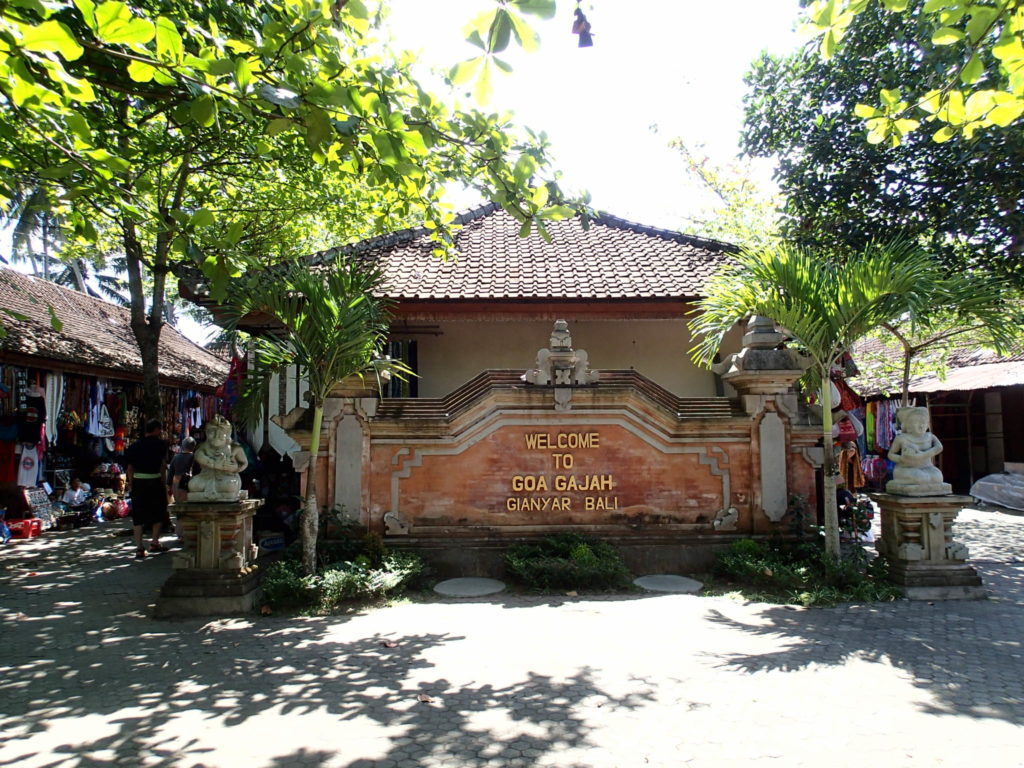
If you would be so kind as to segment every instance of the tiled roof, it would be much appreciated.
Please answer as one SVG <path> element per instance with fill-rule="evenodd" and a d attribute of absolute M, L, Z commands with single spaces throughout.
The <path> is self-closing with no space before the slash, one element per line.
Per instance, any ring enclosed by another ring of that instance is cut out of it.
<path fill-rule="evenodd" d="M 65 362 L 108 370 L 113 378 L 119 371 L 139 375 L 142 371 L 141 357 L 130 327 L 129 309 L 8 269 L 0 269 L 0 307 L 27 316 L 28 320 L 17 320 L 5 315 L 1 318 L 7 335 L 0 339 L 0 352 L 17 353 L 40 358 L 39 367 L 46 367 L 46 361 Z M 169 382 L 207 387 L 219 386 L 226 376 L 228 364 L 190 341 L 168 324 L 160 332 L 160 378 Z M 50 319 L 49 306 L 63 325 L 60 331 L 54 329 Z"/>
<path fill-rule="evenodd" d="M 585 230 L 579 218 L 544 223 L 552 240 L 549 244 L 535 232 L 524 238 L 519 236 L 520 224 L 504 210 L 492 203 L 460 215 L 456 220 L 463 226 L 455 235 L 457 257 L 443 260 L 432 254 L 434 247 L 425 228 L 408 229 L 317 254 L 310 260 L 315 264 L 340 252 L 364 255 L 381 264 L 385 275 L 386 295 L 392 298 L 410 300 L 567 298 L 586 299 L 649 298 L 694 298 L 701 295 L 706 280 L 735 247 L 724 243 L 641 225 L 602 213 Z"/>

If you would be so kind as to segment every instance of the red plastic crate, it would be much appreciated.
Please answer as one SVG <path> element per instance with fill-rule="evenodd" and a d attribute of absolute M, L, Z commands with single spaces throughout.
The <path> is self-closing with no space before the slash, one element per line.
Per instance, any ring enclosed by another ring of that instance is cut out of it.
<path fill-rule="evenodd" d="M 22 519 L 8 520 L 7 524 L 12 534 L 12 538 L 27 539 L 39 536 L 42 530 L 42 524 L 41 520 L 34 518 Z"/>

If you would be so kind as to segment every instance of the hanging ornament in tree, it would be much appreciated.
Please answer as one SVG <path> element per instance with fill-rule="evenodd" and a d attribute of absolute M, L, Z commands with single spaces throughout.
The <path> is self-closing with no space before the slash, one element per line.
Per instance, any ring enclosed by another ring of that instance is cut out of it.
<path fill-rule="evenodd" d="M 591 33 L 591 25 L 578 3 L 573 15 L 575 16 L 572 28 L 572 33 L 579 36 L 578 47 L 589 47 L 593 46 L 593 39 Z"/>

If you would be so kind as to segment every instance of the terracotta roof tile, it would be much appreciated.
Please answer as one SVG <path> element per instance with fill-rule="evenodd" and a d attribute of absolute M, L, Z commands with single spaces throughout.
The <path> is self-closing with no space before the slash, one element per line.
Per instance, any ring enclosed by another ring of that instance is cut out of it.
<path fill-rule="evenodd" d="M 75 363 L 109 370 L 112 377 L 117 371 L 142 374 L 141 357 L 130 327 L 129 309 L 8 269 L 0 269 L 0 307 L 19 313 L 29 319 L 19 320 L 4 316 L 3 323 L 7 335 L 0 339 L 0 352 L 11 352 L 34 356 L 46 361 Z M 228 367 L 226 362 L 190 341 L 169 325 L 164 325 L 160 341 L 160 375 L 162 379 L 205 387 L 219 386 L 226 376 Z M 49 313 L 50 306 L 63 325 L 59 332 L 53 328 Z"/>
<path fill-rule="evenodd" d="M 701 295 L 705 283 L 719 264 L 737 249 L 731 245 L 638 224 L 602 213 L 585 229 L 578 218 L 545 223 L 553 241 L 549 243 L 535 233 L 525 238 L 519 237 L 519 222 L 493 203 L 456 217 L 463 226 L 455 235 L 457 257 L 444 260 L 435 257 L 427 229 L 408 229 L 312 256 L 313 264 L 340 252 L 366 255 L 382 265 L 386 279 L 386 294 L 394 299 L 621 298 L 694 298 Z"/>

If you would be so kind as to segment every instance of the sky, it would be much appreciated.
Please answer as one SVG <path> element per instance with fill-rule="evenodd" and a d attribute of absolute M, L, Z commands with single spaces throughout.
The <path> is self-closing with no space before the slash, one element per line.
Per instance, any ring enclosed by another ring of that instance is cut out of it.
<path fill-rule="evenodd" d="M 501 56 L 514 65 L 512 74 L 495 76 L 495 93 L 487 109 L 499 112 L 514 111 L 516 122 L 549 134 L 556 166 L 562 173 L 563 188 L 570 192 L 589 191 L 593 208 L 644 224 L 686 231 L 685 220 L 713 202 L 708 193 L 686 176 L 682 159 L 667 145 L 672 137 L 682 137 L 691 148 L 701 143 L 712 162 L 724 164 L 736 159 L 743 120 L 744 73 L 762 50 L 783 55 L 803 43 L 795 28 L 799 0 L 590 0 L 582 5 L 592 26 L 594 47 L 580 49 L 571 30 L 575 1 L 558 0 L 558 13 L 552 21 L 529 19 L 542 36 L 538 52 L 513 51 Z M 391 14 L 386 24 L 393 38 L 393 47 L 417 51 L 417 75 L 430 90 L 445 95 L 447 86 L 434 74 L 476 54 L 462 32 L 466 22 L 492 6 L 490 0 L 390 0 Z M 214 333 L 185 317 L 179 330 L 198 343 L 205 343 Z M 450 202 L 461 210 L 483 201 L 475 193 L 452 189 Z M 759 160 L 755 175 L 769 186 L 773 163 Z M 459 90 L 447 96 L 467 107 L 478 106 Z"/>
<path fill-rule="evenodd" d="M 541 36 L 540 50 L 527 54 L 518 51 L 506 57 L 514 66 L 513 74 L 495 77 L 495 95 L 488 109 L 514 111 L 517 122 L 548 133 L 565 188 L 590 191 L 595 208 L 645 224 L 674 228 L 683 227 L 683 217 L 709 201 L 698 185 L 687 182 L 683 162 L 667 143 L 679 135 L 691 146 L 703 144 L 709 157 L 722 164 L 736 158 L 743 119 L 744 74 L 762 50 L 783 54 L 797 48 L 803 39 L 794 31 L 798 0 L 592 0 L 582 5 L 592 25 L 594 47 L 581 49 L 570 30 L 575 2 L 559 0 L 557 17 L 549 22 L 533 21 Z M 393 0 L 389 25 L 399 46 L 417 51 L 420 69 L 428 77 L 431 68 L 446 68 L 473 55 L 476 49 L 463 40 L 462 26 L 490 4 L 484 0 L 444 0 L 444 14 L 438 14 L 440 3 L 421 0 Z M 765 161 L 758 169 L 760 179 L 770 180 L 772 164 Z M 475 106 L 469 97 L 461 98 L 465 106 Z"/>

